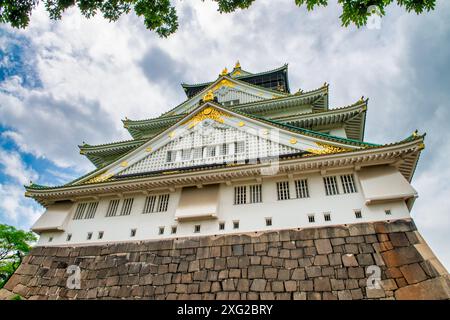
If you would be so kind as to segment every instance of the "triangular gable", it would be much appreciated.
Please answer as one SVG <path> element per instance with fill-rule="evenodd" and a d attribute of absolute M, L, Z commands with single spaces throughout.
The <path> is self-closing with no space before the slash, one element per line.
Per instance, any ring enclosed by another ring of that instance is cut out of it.
<path fill-rule="evenodd" d="M 179 141 L 194 133 L 194 141 L 190 145 L 193 149 L 197 147 L 209 147 L 213 145 L 217 146 L 216 152 L 220 152 L 219 143 L 225 142 L 230 144 L 236 142 L 244 141 L 249 150 L 245 151 L 249 158 L 259 158 L 261 153 L 255 153 L 255 139 L 259 141 L 257 151 L 266 146 L 268 151 L 262 155 L 272 156 L 304 152 L 316 154 L 323 154 L 351 150 L 359 148 L 353 145 L 328 141 L 319 137 L 315 137 L 281 128 L 264 121 L 257 120 L 232 111 L 213 102 L 206 102 L 174 125 L 126 155 L 106 167 L 102 171 L 88 176 L 76 183 L 104 181 L 114 176 L 121 175 L 136 174 L 142 172 L 147 172 L 156 168 L 165 169 L 176 168 L 180 166 L 170 164 L 167 157 L 168 151 L 187 149 L 188 141 L 184 145 Z M 230 136 L 224 133 L 225 140 L 221 142 L 213 137 L 217 137 L 217 130 L 228 131 Z M 215 139 L 205 142 L 198 140 L 200 136 L 204 137 L 209 135 Z M 206 164 L 211 163 L 206 160 L 195 164 Z M 208 133 L 207 129 L 210 125 L 214 129 Z M 150 160 L 154 154 L 155 161 Z M 177 162 L 175 157 L 173 163 Z"/>
<path fill-rule="evenodd" d="M 284 93 L 278 92 L 258 86 L 255 86 L 243 81 L 231 77 L 227 75 L 224 75 L 219 77 L 216 81 L 212 83 L 200 91 L 191 98 L 187 100 L 166 114 L 171 115 L 189 113 L 194 109 L 207 92 L 212 91 L 217 98 L 219 103 L 226 101 L 235 101 L 239 100 L 239 104 L 259 101 L 267 99 L 272 99 L 278 97 L 283 97 L 287 95 Z"/>

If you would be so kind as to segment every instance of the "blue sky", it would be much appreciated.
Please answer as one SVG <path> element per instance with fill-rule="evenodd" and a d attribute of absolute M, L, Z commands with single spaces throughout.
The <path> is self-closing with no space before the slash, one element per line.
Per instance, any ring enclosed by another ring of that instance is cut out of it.
<path fill-rule="evenodd" d="M 450 253 L 448 249 L 450 225 L 450 170 L 447 159 L 450 149 L 447 133 L 450 120 L 450 2 L 440 0 L 435 11 L 418 16 L 391 5 L 382 21 L 380 29 L 340 27 L 340 9 L 334 4 L 309 13 L 303 8 L 296 7 L 293 0 L 269 1 L 258 0 L 250 9 L 220 16 L 214 3 L 194 1 L 176 2 L 180 21 L 180 31 L 166 39 L 161 39 L 143 27 L 143 21 L 132 14 L 123 17 L 116 23 L 109 23 L 100 17 L 86 20 L 74 9 L 66 11 L 61 22 L 50 22 L 42 6 L 34 13 L 29 28 L 22 31 L 0 26 L 0 222 L 28 228 L 44 209 L 23 195 L 23 185 L 32 180 L 40 184 L 62 184 L 94 168 L 79 152 L 77 145 L 84 141 L 94 144 L 130 139 L 120 120 L 126 117 L 133 119 L 151 118 L 169 110 L 185 98 L 180 82 L 196 83 L 213 80 L 224 67 L 232 68 L 238 58 L 244 69 L 255 72 L 268 70 L 289 62 L 290 90 L 310 90 L 330 82 L 330 107 L 340 107 L 354 103 L 362 96 L 370 97 L 365 140 L 377 143 L 395 142 L 408 136 L 416 129 L 427 133 L 426 148 L 421 157 L 413 182 L 419 193 L 412 215 L 422 234 L 445 265 L 450 267 Z"/>

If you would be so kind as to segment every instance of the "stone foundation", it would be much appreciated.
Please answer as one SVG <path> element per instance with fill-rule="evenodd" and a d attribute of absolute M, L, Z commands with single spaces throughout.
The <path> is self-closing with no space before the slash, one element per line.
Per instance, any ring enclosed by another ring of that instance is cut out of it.
<path fill-rule="evenodd" d="M 450 294 L 448 273 L 432 252 L 418 232 L 412 220 L 398 220 L 391 222 L 364 223 L 354 225 L 254 233 L 248 234 L 198 237 L 156 241 L 131 242 L 100 245 L 68 247 L 37 247 L 24 259 L 23 263 L 0 292 L 0 298 L 7 299 L 17 294 L 26 299 L 298 299 L 302 300 L 339 299 L 450 299 Z M 69 289 L 66 285 L 69 275 L 66 268 L 71 265 L 79 266 L 81 273 L 81 289 Z M 380 271 L 381 281 L 376 281 L 376 271 Z M 370 288 L 371 283 L 379 284 L 379 288 Z"/>

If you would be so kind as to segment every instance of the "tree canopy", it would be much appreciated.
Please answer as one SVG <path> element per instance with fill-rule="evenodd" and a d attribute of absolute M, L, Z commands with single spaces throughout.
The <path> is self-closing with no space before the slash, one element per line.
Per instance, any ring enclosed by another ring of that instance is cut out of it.
<path fill-rule="evenodd" d="M 87 18 L 100 14 L 109 21 L 116 21 L 121 16 L 128 13 L 133 9 L 136 14 L 144 19 L 145 28 L 156 32 L 160 37 L 166 37 L 178 30 L 178 18 L 176 10 L 170 0 L 43 0 L 46 9 L 51 19 L 60 20 L 64 11 L 71 7 L 78 7 L 82 15 Z M 372 8 L 377 8 L 376 14 L 385 15 L 386 7 L 394 3 L 408 11 L 420 14 L 434 9 L 436 0 L 337 0 L 342 7 L 341 21 L 343 26 L 355 25 L 359 27 L 364 26 L 373 12 Z M 8 24 L 16 28 L 24 28 L 28 26 L 32 12 L 39 5 L 39 0 L 0 0 L 0 22 Z M 210 0 L 217 3 L 219 13 L 228 13 L 250 7 L 254 0 Z M 319 6 L 328 6 L 328 0 L 292 0 L 300 7 L 305 7 L 309 10 L 313 10 Z"/>
<path fill-rule="evenodd" d="M 24 255 L 30 251 L 30 244 L 37 240 L 36 236 L 31 232 L 16 229 L 15 227 L 3 224 L 0 224 L 0 289 L 14 272 L 20 264 Z"/>

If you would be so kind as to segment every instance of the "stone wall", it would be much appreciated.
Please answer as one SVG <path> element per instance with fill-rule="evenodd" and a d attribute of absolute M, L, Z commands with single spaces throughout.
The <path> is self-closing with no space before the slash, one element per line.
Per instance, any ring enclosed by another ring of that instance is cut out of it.
<path fill-rule="evenodd" d="M 306 299 L 450 299 L 450 294 L 448 273 L 431 251 L 416 229 L 412 220 L 398 220 L 390 222 L 366 223 L 354 225 L 254 233 L 250 234 L 198 237 L 168 240 L 119 243 L 102 245 L 67 247 L 37 247 L 24 259 L 23 263 L 0 292 L 0 297 L 7 299 L 17 293 L 27 299 Z M 68 276 L 67 269 L 71 265 L 79 266 L 81 271 L 81 289 L 68 289 L 66 285 Z M 370 266 L 379 266 L 381 274 L 380 288 L 368 288 L 369 277 L 372 273 Z"/>

